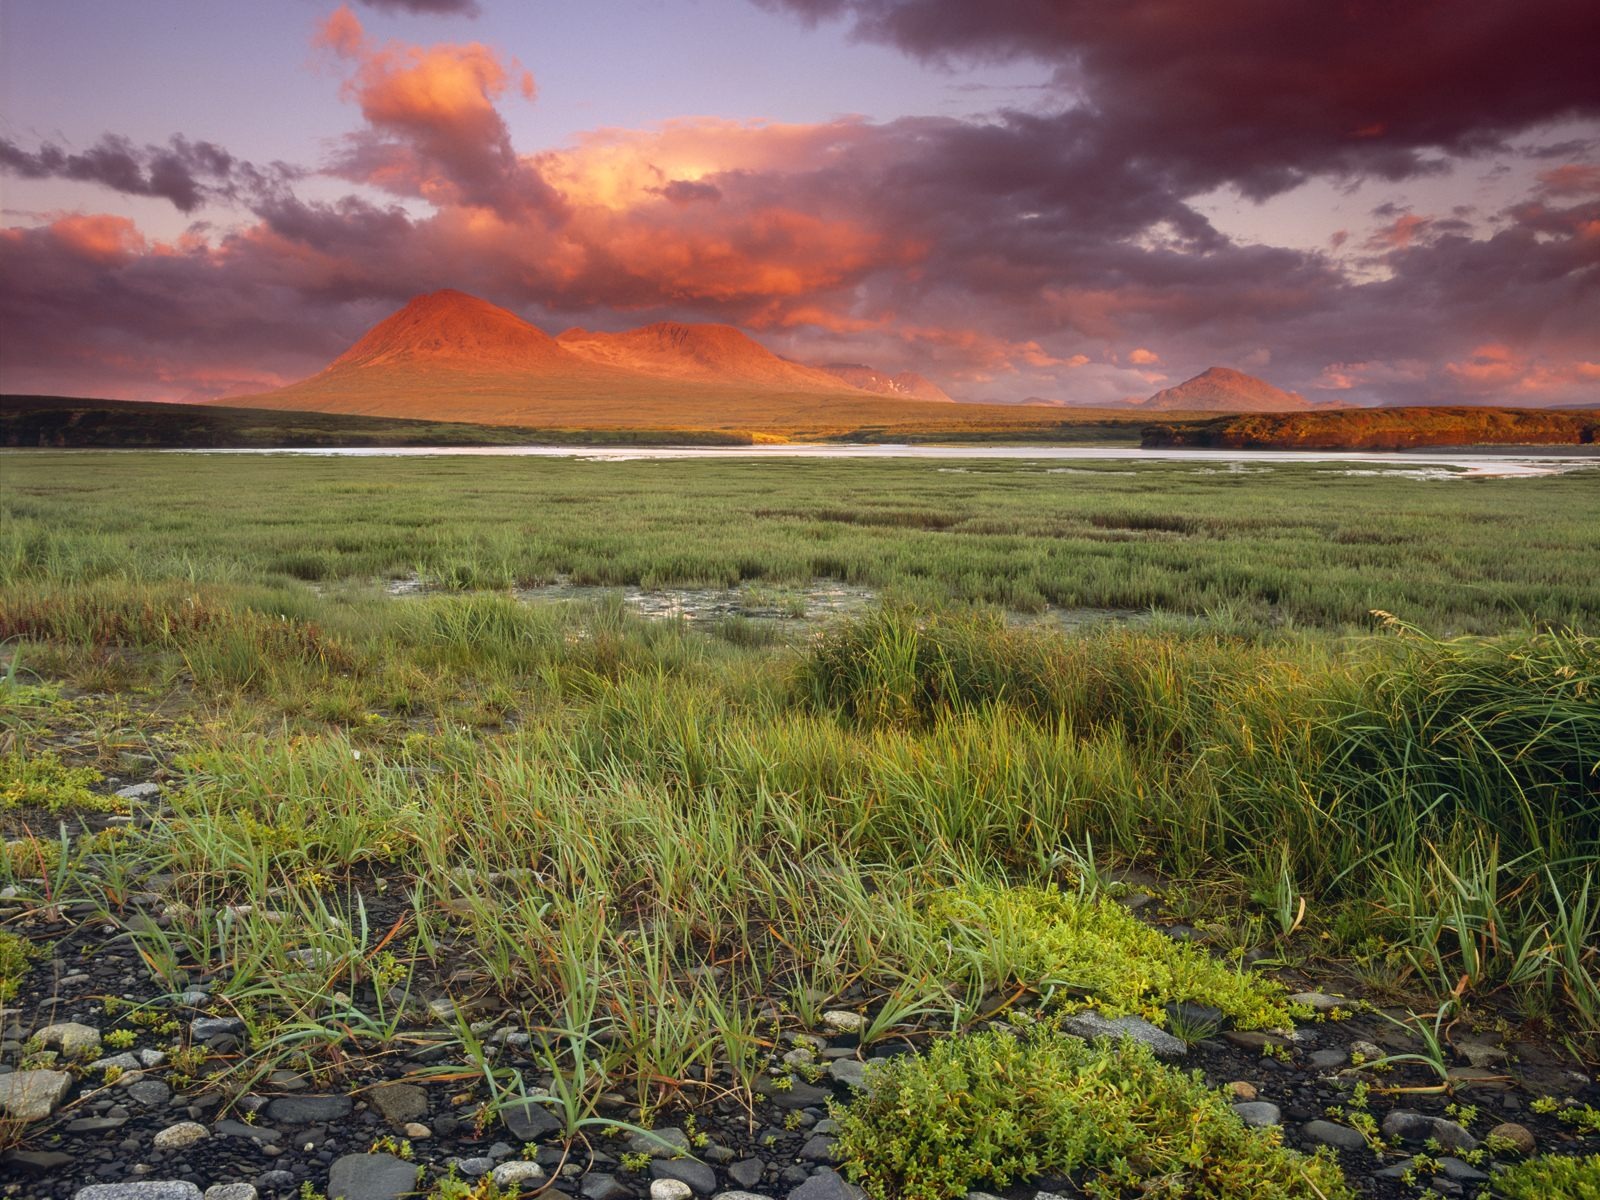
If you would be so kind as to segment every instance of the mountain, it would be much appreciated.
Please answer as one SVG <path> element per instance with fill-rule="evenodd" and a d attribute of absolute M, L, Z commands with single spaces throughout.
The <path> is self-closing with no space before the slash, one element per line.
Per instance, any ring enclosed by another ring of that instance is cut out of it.
<path fill-rule="evenodd" d="M 841 392 L 842 381 L 826 372 L 785 360 L 738 330 L 728 325 L 662 322 L 619 333 L 606 333 L 572 329 L 559 334 L 558 346 L 592 363 L 625 369 L 660 378 L 722 384 L 741 384 L 793 391 Z"/>
<path fill-rule="evenodd" d="M 1189 380 L 1156 393 L 1143 402 L 1142 408 L 1165 411 L 1272 412 L 1306 410 L 1313 406 L 1297 393 L 1283 391 L 1256 377 L 1226 367 L 1211 367 Z"/>
<path fill-rule="evenodd" d="M 934 402 L 954 403 L 953 399 L 934 383 L 921 375 L 910 371 L 890 375 L 863 364 L 831 363 L 822 365 L 819 369 L 856 388 L 880 394 Z"/>
<path fill-rule="evenodd" d="M 1143 446 L 1189 446 L 1258 449 L 1351 450 L 1399 450 L 1432 446 L 1592 445 L 1600 440 L 1600 407 L 1577 410 L 1421 406 L 1304 412 L 1239 414 L 1180 424 L 1150 424 L 1143 432 Z"/>
<path fill-rule="evenodd" d="M 250 408 L 517 426 L 550 431 L 619 430 L 749 436 L 880 436 L 889 430 L 965 432 L 975 427 L 1031 429 L 1060 423 L 1046 412 L 927 401 L 860 390 L 832 374 L 783 359 L 736 329 L 723 325 L 659 324 L 617 334 L 569 330 L 557 340 L 505 309 L 458 291 L 445 290 L 418 297 L 371 329 L 324 370 L 307 379 L 268 393 L 227 398 L 219 403 Z"/>

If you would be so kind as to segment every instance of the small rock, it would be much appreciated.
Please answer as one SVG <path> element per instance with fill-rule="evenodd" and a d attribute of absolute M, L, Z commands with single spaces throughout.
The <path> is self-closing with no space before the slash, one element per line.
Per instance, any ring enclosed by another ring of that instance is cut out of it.
<path fill-rule="evenodd" d="M 479 1178 L 489 1173 L 494 1166 L 493 1160 L 486 1156 L 475 1156 L 463 1158 L 452 1158 L 447 1160 L 447 1164 L 454 1167 L 459 1174 L 467 1178 Z"/>
<path fill-rule="evenodd" d="M 655 1160 L 651 1166 L 652 1176 L 657 1180 L 669 1180 L 681 1182 L 696 1194 L 709 1195 L 716 1190 L 716 1173 L 703 1162 L 686 1158 L 673 1160 Z"/>
<path fill-rule="evenodd" d="M 1087 1040 L 1102 1038 L 1118 1039 L 1130 1038 L 1147 1046 L 1160 1058 L 1182 1058 L 1188 1049 L 1180 1039 L 1139 1017 L 1126 1016 L 1108 1020 L 1093 1011 L 1073 1014 L 1062 1022 L 1062 1028 L 1067 1032 Z"/>
<path fill-rule="evenodd" d="M 689 1139 L 681 1128 L 669 1127 L 633 1134 L 629 1140 L 629 1148 L 631 1152 L 647 1154 L 656 1159 L 668 1159 L 688 1155 L 691 1151 Z"/>
<path fill-rule="evenodd" d="M 1278 1035 L 1256 1030 L 1228 1030 L 1223 1035 L 1224 1039 L 1234 1045 L 1247 1050 L 1261 1051 L 1270 1046 L 1279 1049 L 1287 1048 L 1290 1044 L 1288 1039 Z"/>
<path fill-rule="evenodd" d="M 634 1193 L 610 1174 L 591 1172 L 584 1176 L 580 1190 L 585 1200 L 630 1200 Z"/>
<path fill-rule="evenodd" d="M 329 1172 L 327 1194 L 329 1200 L 395 1200 L 417 1189 L 417 1166 L 391 1155 L 354 1153 L 344 1155 L 334 1161 Z"/>
<path fill-rule="evenodd" d="M 15 1121 L 26 1122 L 41 1120 L 50 1116 L 71 1087 L 72 1077 L 65 1072 L 46 1070 L 26 1070 L 0 1075 L 0 1112 Z"/>
<path fill-rule="evenodd" d="M 685 1200 L 694 1195 L 693 1189 L 686 1183 L 675 1179 L 664 1178 L 651 1181 L 649 1192 L 650 1200 Z"/>
<path fill-rule="evenodd" d="M 1443 1157 L 1438 1160 L 1438 1167 L 1446 1177 L 1458 1183 L 1480 1182 L 1487 1179 L 1488 1175 L 1460 1159 L 1453 1157 Z"/>
<path fill-rule="evenodd" d="M 1281 1111 L 1276 1104 L 1263 1101 L 1237 1103 L 1232 1106 L 1235 1112 L 1246 1126 L 1254 1128 L 1265 1128 L 1277 1125 L 1281 1122 Z"/>
<path fill-rule="evenodd" d="M 1455 1044 L 1456 1051 L 1464 1057 L 1473 1068 L 1483 1070 L 1506 1060 L 1508 1056 L 1506 1050 L 1502 1047 L 1480 1042 L 1463 1041 Z"/>
<path fill-rule="evenodd" d="M 835 1060 L 829 1063 L 828 1070 L 831 1077 L 837 1082 L 857 1090 L 865 1089 L 866 1064 L 856 1059 L 847 1058 Z"/>
<path fill-rule="evenodd" d="M 200 1017 L 192 1020 L 190 1024 L 190 1035 L 192 1040 L 203 1042 L 213 1037 L 225 1034 L 239 1034 L 244 1032 L 245 1027 L 243 1021 L 237 1018 L 215 1017 Z"/>
<path fill-rule="evenodd" d="M 258 1192 L 255 1186 L 249 1183 L 237 1182 L 236 1183 L 216 1184 L 206 1189 L 203 1200 L 257 1200 Z"/>
<path fill-rule="evenodd" d="M 1345 1149 L 1360 1149 L 1367 1145 L 1366 1139 L 1356 1130 L 1323 1120 L 1315 1120 L 1305 1124 L 1302 1128 L 1305 1135 L 1312 1140 L 1322 1144 Z"/>
<path fill-rule="evenodd" d="M 46 1047 L 58 1048 L 65 1057 L 72 1058 L 88 1057 L 98 1055 L 101 1049 L 101 1035 L 97 1029 L 77 1022 L 66 1022 L 46 1026 L 34 1032 L 33 1037 Z"/>
<path fill-rule="evenodd" d="M 494 1168 L 491 1173 L 491 1179 L 496 1186 L 503 1188 L 535 1182 L 544 1179 L 546 1174 L 544 1168 L 537 1163 L 519 1160 L 502 1163 Z"/>
<path fill-rule="evenodd" d="M 850 1184 L 830 1168 L 822 1168 L 788 1193 L 787 1200 L 865 1200 L 865 1192 Z"/>
<path fill-rule="evenodd" d="M 1233 1081 L 1226 1085 L 1225 1090 L 1234 1100 L 1247 1102 L 1256 1100 L 1258 1096 L 1258 1091 L 1254 1084 L 1246 1081 Z"/>
<path fill-rule="evenodd" d="M 816 1162 L 831 1162 L 835 1160 L 836 1139 L 826 1135 L 813 1135 L 803 1145 L 796 1156 L 801 1160 Z"/>
<path fill-rule="evenodd" d="M 118 789 L 115 794 L 119 798 L 131 801 L 142 801 L 152 799 L 160 794 L 160 786 L 152 782 L 143 782 L 122 787 Z"/>
<path fill-rule="evenodd" d="M 537 1141 L 562 1128 L 562 1122 L 545 1106 L 530 1100 L 514 1102 L 501 1108 L 500 1113 L 502 1124 L 514 1137 L 523 1142 Z"/>
<path fill-rule="evenodd" d="M 860 1014 L 846 1010 L 829 1010 L 821 1014 L 822 1027 L 832 1035 L 858 1035 L 866 1028 L 866 1018 Z"/>
<path fill-rule="evenodd" d="M 74 1195 L 74 1200 L 202 1200 L 202 1194 L 195 1184 L 184 1181 L 163 1181 L 145 1180 L 91 1185 L 77 1191 Z"/>
<path fill-rule="evenodd" d="M 112 1068 L 125 1072 L 140 1070 L 144 1064 L 132 1053 L 125 1052 L 111 1056 L 98 1059 L 89 1064 L 91 1070 L 103 1071 Z"/>
<path fill-rule="evenodd" d="M 1365 1040 L 1357 1040 L 1351 1043 L 1350 1049 L 1352 1056 L 1360 1056 L 1364 1062 L 1369 1063 L 1384 1056 L 1384 1051 L 1373 1042 Z"/>
<path fill-rule="evenodd" d="M 1325 1049 L 1312 1052 L 1307 1059 L 1308 1064 L 1315 1069 L 1324 1070 L 1333 1070 L 1347 1065 L 1349 1060 L 1347 1052 L 1337 1049 Z"/>
<path fill-rule="evenodd" d="M 1485 1140 L 1497 1140 L 1504 1144 L 1508 1144 L 1517 1154 L 1528 1155 L 1533 1153 L 1536 1147 L 1535 1136 L 1523 1125 L 1508 1122 L 1498 1125 L 1490 1131 Z"/>
<path fill-rule="evenodd" d="M 413 1140 L 422 1140 L 432 1137 L 432 1129 L 427 1125 L 416 1122 L 409 1122 L 402 1127 L 402 1131 L 407 1138 Z"/>
<path fill-rule="evenodd" d="M 424 1115 L 428 1107 L 426 1092 L 419 1086 L 403 1083 L 389 1083 L 372 1089 L 368 1094 L 369 1103 L 389 1124 L 399 1127 Z"/>
<path fill-rule="evenodd" d="M 743 1188 L 752 1188 L 760 1182 L 765 1170 L 765 1165 L 761 1160 L 751 1158 L 735 1162 L 727 1167 L 727 1174 Z"/>
<path fill-rule="evenodd" d="M 130 1080 L 125 1087 L 127 1096 L 142 1107 L 153 1108 L 165 1105 L 171 1097 L 171 1088 L 162 1080 L 145 1078 Z"/>
<path fill-rule="evenodd" d="M 158 1132 L 151 1141 L 156 1150 L 167 1152 L 185 1149 L 209 1137 L 209 1132 L 204 1126 L 192 1121 L 186 1121 L 168 1127 Z"/>
<path fill-rule="evenodd" d="M 735 1190 L 718 1193 L 714 1200 L 769 1200 L 769 1198 L 750 1192 L 742 1190 Z"/>
<path fill-rule="evenodd" d="M 312 1124 L 339 1120 L 349 1115 L 354 1105 L 348 1096 L 286 1096 L 274 1098 L 269 1104 L 267 1110 L 270 1119 L 286 1124 Z"/>
<path fill-rule="evenodd" d="M 1386 1138 L 1397 1137 L 1408 1140 L 1425 1140 L 1435 1137 L 1443 1147 L 1470 1152 L 1478 1146 L 1478 1140 L 1457 1122 L 1409 1110 L 1393 1110 L 1382 1120 L 1381 1131 Z"/>

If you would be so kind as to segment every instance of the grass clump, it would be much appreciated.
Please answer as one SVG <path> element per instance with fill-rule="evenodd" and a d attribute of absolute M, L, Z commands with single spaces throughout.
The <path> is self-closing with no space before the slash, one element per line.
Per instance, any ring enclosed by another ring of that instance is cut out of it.
<path fill-rule="evenodd" d="M 68 767 L 54 752 L 46 751 L 30 755 L 14 750 L 0 756 L 0 809 L 37 808 L 52 812 L 73 808 L 109 811 L 119 807 L 116 798 L 95 793 L 91 787 L 103 778 L 99 771 L 89 767 Z"/>
<path fill-rule="evenodd" d="M 1577 1157 L 1545 1155 L 1520 1163 L 1496 1174 L 1493 1185 L 1494 1194 L 1508 1200 L 1600 1200 L 1600 1155 Z"/>
<path fill-rule="evenodd" d="M 1165 1020 L 1164 1005 L 1192 1000 L 1219 1008 L 1241 1028 L 1285 1027 L 1292 1021 L 1282 984 L 1236 970 L 1200 948 L 1175 941 L 1137 919 L 1122 905 L 1106 898 L 1083 898 L 1051 888 L 971 886 L 938 893 L 929 902 L 927 915 L 959 955 L 983 962 L 985 978 L 1007 981 L 1068 1000 L 1074 1008 L 1090 1003 L 1108 1018 L 1136 1014 L 1161 1024 Z"/>
<path fill-rule="evenodd" d="M 1343 1200 L 1353 1195 L 1336 1164 L 1324 1157 L 1308 1158 L 1283 1147 L 1278 1132 L 1249 1130 L 1200 1077 L 1164 1067 L 1142 1046 L 1090 1045 L 1042 1027 L 1021 1038 L 994 1031 L 942 1040 L 923 1055 L 902 1057 L 874 1067 L 871 1091 L 835 1113 L 841 1127 L 839 1146 L 848 1174 L 875 1200 L 953 1200 L 974 1188 L 1004 1189 L 1045 1174 L 1085 1174 L 1080 1185 L 1089 1196 L 1105 1199 L 1138 1194 L 1230 1200 L 1269 1195 L 1287 1200 Z"/>
<path fill-rule="evenodd" d="M 26 970 L 31 953 L 31 944 L 16 934 L 0 930 L 0 1003 L 8 1002 L 15 998 Z"/>

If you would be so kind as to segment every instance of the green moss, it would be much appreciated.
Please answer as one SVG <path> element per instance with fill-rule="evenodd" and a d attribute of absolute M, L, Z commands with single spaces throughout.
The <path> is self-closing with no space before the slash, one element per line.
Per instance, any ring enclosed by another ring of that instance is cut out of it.
<path fill-rule="evenodd" d="M 26 970 L 32 949 L 29 942 L 15 934 L 0 930 L 0 1002 L 7 1002 L 15 997 Z"/>
<path fill-rule="evenodd" d="M 1162 1024 L 1165 1004 L 1190 1000 L 1219 1008 L 1241 1028 L 1285 1027 L 1293 1019 L 1282 984 L 1234 969 L 1197 946 L 1180 943 L 1138 920 L 1123 906 L 1107 899 L 1086 900 L 1057 890 L 1028 887 L 968 887 L 939 894 L 928 904 L 928 917 L 959 952 L 983 957 L 992 975 L 1065 999 L 1068 1007 L 1094 1006 L 1107 1018 L 1135 1014 Z"/>
<path fill-rule="evenodd" d="M 1590 1155 L 1582 1158 L 1544 1155 L 1513 1166 L 1496 1175 L 1493 1184 L 1494 1194 L 1509 1200 L 1600 1200 L 1600 1155 Z"/>
<path fill-rule="evenodd" d="M 92 809 L 106 811 L 119 809 L 122 803 L 115 798 L 97 793 L 90 789 L 104 777 L 91 767 L 68 767 L 51 751 L 28 755 L 17 750 L 0 755 L 0 810 L 20 808 L 42 808 L 53 813 L 69 808 Z"/>
<path fill-rule="evenodd" d="M 874 1067 L 870 1091 L 835 1113 L 841 1127 L 839 1146 L 848 1174 L 876 1200 L 953 1200 L 974 1188 L 1003 1190 L 1048 1173 L 1088 1173 L 1080 1184 L 1088 1195 L 1101 1198 L 1154 1194 L 1224 1200 L 1271 1196 L 1287 1200 L 1346 1200 L 1353 1195 L 1336 1164 L 1326 1157 L 1307 1158 L 1282 1146 L 1279 1132 L 1249 1130 L 1201 1077 L 1163 1067 L 1143 1046 L 1094 1046 L 1042 1028 L 1021 1039 L 996 1031 L 938 1041 L 925 1055 L 898 1058 Z"/>

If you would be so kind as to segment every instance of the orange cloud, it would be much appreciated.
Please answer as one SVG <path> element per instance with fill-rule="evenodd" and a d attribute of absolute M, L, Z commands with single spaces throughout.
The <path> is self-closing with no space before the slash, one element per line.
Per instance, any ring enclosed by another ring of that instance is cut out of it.
<path fill-rule="evenodd" d="M 1129 361 L 1136 365 L 1152 365 L 1160 362 L 1160 355 L 1146 348 L 1141 347 L 1133 350 L 1129 355 Z"/>
<path fill-rule="evenodd" d="M 112 266 L 126 262 L 145 252 L 148 243 L 130 218 L 106 214 L 72 214 L 57 218 L 48 225 L 49 231 L 58 242 L 77 256 L 103 266 Z"/>

